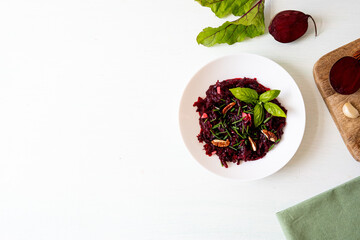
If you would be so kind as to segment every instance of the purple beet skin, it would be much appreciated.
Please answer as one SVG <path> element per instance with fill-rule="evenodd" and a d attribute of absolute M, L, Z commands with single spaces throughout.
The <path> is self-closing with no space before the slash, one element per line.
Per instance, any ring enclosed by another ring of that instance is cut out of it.
<path fill-rule="evenodd" d="M 317 31 L 316 24 L 314 20 L 311 16 L 299 11 L 291 10 L 287 10 L 279 13 L 274 17 L 269 26 L 269 33 L 278 41 L 282 43 L 288 43 L 296 40 L 305 34 L 308 28 L 308 21 L 309 17 L 314 23 L 315 29 L 315 35 L 317 35 Z"/>

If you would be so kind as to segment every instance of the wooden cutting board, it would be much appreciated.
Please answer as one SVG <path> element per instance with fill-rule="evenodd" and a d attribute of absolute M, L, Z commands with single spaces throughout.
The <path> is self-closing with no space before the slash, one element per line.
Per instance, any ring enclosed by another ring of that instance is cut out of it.
<path fill-rule="evenodd" d="M 349 95 L 341 95 L 334 91 L 329 82 L 329 73 L 332 66 L 336 61 L 345 56 L 351 56 L 358 50 L 360 50 L 360 39 L 358 39 L 333 51 L 323 56 L 315 63 L 313 71 L 315 82 L 318 88 L 341 135 L 349 151 L 356 160 L 360 162 L 360 117 L 352 119 L 345 116 L 342 111 L 342 106 L 349 101 L 354 107 L 360 111 L 360 90 L 353 94 Z"/>

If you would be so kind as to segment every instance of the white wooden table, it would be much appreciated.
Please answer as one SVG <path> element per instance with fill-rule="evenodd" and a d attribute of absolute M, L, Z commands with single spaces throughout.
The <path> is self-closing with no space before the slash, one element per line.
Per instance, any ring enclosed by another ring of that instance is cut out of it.
<path fill-rule="evenodd" d="M 197 45 L 195 38 L 204 27 L 220 25 L 224 20 L 217 19 L 210 10 L 191 0 L 172 1 L 160 0 L 149 1 L 111 0 L 16 1 L 4 0 L 0 5 L 0 239 L 14 240 L 67 239 L 157 239 L 221 240 L 248 239 L 285 239 L 275 216 L 277 212 L 360 175 L 360 164 L 353 159 L 347 150 L 315 85 L 312 74 L 313 64 L 324 54 L 359 37 L 359 1 L 305 1 L 266 0 L 266 26 L 275 14 L 281 10 L 296 9 L 312 15 L 317 22 L 319 35 L 315 38 L 312 22 L 306 35 L 297 41 L 289 44 L 278 43 L 268 34 L 231 46 L 221 45 L 210 48 Z M 178 111 L 181 95 L 187 83 L 196 71 L 208 62 L 219 57 L 244 52 L 257 54 L 270 58 L 286 69 L 296 81 L 304 97 L 307 119 L 305 134 L 299 150 L 290 162 L 276 174 L 261 180 L 245 183 L 229 181 L 211 175 L 196 164 L 182 142 L 178 125 Z"/>

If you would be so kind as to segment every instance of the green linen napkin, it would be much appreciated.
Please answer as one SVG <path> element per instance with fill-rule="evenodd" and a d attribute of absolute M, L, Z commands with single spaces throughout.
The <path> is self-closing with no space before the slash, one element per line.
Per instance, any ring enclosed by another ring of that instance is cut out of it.
<path fill-rule="evenodd" d="M 294 239 L 305 240 L 359 240 L 360 238 L 360 176 L 352 180 L 289 208 L 279 212 L 276 214 L 282 228 L 287 239 L 296 240 Z"/>

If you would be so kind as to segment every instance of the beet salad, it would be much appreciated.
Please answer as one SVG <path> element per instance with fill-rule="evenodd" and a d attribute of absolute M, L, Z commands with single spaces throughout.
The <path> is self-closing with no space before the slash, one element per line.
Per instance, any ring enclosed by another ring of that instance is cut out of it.
<path fill-rule="evenodd" d="M 196 111 L 200 114 L 199 121 L 201 129 L 197 137 L 200 143 L 204 143 L 204 149 L 207 155 L 211 156 L 215 154 L 220 158 L 221 165 L 227 168 L 229 162 L 240 164 L 243 161 L 252 161 L 257 160 L 265 156 L 275 145 L 279 143 L 286 123 L 286 115 L 287 111 L 276 98 L 280 94 L 280 90 L 272 90 L 260 84 L 256 79 L 244 78 L 236 78 L 222 81 L 218 81 L 207 90 L 205 98 L 199 97 L 193 106 L 197 108 Z"/>

